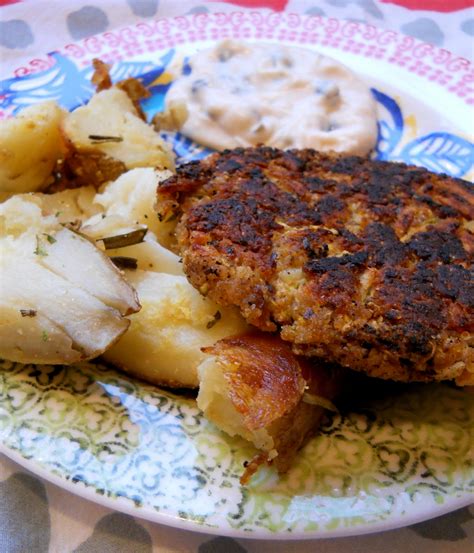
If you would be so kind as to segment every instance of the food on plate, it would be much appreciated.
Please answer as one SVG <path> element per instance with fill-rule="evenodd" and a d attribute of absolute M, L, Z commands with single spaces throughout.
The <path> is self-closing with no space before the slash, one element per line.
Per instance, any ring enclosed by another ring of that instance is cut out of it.
<path fill-rule="evenodd" d="M 125 332 L 131 322 L 124 316 L 137 311 L 140 307 L 135 292 L 103 252 L 86 239 L 60 223 L 54 215 L 44 216 L 41 209 L 41 202 L 32 195 L 18 195 L 0 204 L 0 224 L 1 272 L 0 305 L 2 315 L 0 325 L 0 354 L 3 358 L 24 363 L 70 363 L 98 356 Z"/>
<path fill-rule="evenodd" d="M 379 377 L 403 381 L 453 380 L 462 385 L 474 384 L 474 285 L 473 281 L 474 217 L 474 191 L 471 183 L 404 164 L 369 160 L 361 157 L 319 153 L 311 149 L 286 151 L 265 147 L 218 152 L 203 160 L 179 166 L 176 175 L 159 184 L 157 205 L 161 218 L 178 217 L 176 236 L 186 275 L 200 292 L 223 306 L 236 305 L 249 323 L 265 331 L 280 331 L 282 339 L 291 343 L 296 354 L 313 356 Z"/>
<path fill-rule="evenodd" d="M 53 182 L 53 170 L 57 161 L 64 153 L 64 143 L 61 133 L 61 124 L 66 112 L 59 107 L 55 102 L 44 102 L 24 109 L 17 117 L 2 121 L 0 128 L 0 202 L 17 193 L 30 192 L 41 190 Z"/>
<path fill-rule="evenodd" d="M 265 147 L 231 149 L 175 169 L 172 150 L 146 122 L 138 101 L 148 93 L 134 78 L 112 86 L 107 66 L 96 59 L 93 81 L 99 90 L 88 103 L 67 114 L 50 102 L 3 125 L 0 138 L 12 153 L 0 171 L 2 198 L 25 191 L 46 193 L 21 194 L 0 205 L 2 264 L 0 356 L 23 363 L 72 363 L 99 355 L 130 374 L 161 386 L 199 388 L 198 406 L 221 430 L 248 439 L 260 451 L 247 466 L 241 481 L 246 482 L 262 463 L 271 462 L 283 473 L 344 386 L 348 367 L 379 377 L 405 381 L 451 379 L 460 384 L 474 384 L 472 253 L 473 249 L 473 192 L 465 182 L 419 169 L 334 152 L 366 154 L 374 147 L 377 131 L 374 102 L 369 89 L 338 62 L 303 49 L 227 41 L 190 58 L 191 72 L 177 80 L 167 96 L 167 111 L 154 121 L 181 130 L 199 142 L 218 148 L 267 143 Z M 40 146 L 19 162 L 19 146 L 28 128 Z M 278 150 L 267 145 L 332 150 L 326 154 L 309 149 Z M 41 122 L 46 141 L 36 136 Z"/>
<path fill-rule="evenodd" d="M 279 472 L 286 472 L 298 451 L 315 431 L 326 409 L 334 409 L 331 400 L 342 391 L 345 372 L 339 367 L 329 367 L 320 362 L 311 363 L 308 359 L 296 357 L 289 345 L 275 335 L 254 332 L 222 339 L 204 350 L 209 356 L 198 366 L 200 385 L 197 402 L 206 417 L 231 436 L 238 435 L 253 443 L 260 452 L 248 464 L 241 480 L 244 484 L 263 462 L 273 462 Z"/>
<path fill-rule="evenodd" d="M 209 49 L 202 50 L 191 56 L 188 63 L 191 70 L 185 72 L 174 81 L 166 97 L 166 112 L 159 115 L 157 120 L 161 126 L 174 126 L 197 142 L 218 150 L 263 144 L 281 148 L 313 148 L 347 153 L 366 154 L 375 146 L 377 135 L 376 108 L 370 89 L 352 72 L 340 62 L 307 49 L 266 43 L 248 43 L 226 40 Z"/>
<path fill-rule="evenodd" d="M 175 225 L 172 221 L 168 222 L 159 219 L 154 208 L 158 183 L 173 175 L 169 170 L 161 171 L 151 168 L 138 168 L 127 172 L 114 181 L 109 183 L 101 192 L 95 196 L 94 203 L 101 206 L 107 217 L 114 216 L 119 216 L 130 222 L 136 222 L 146 225 L 149 232 L 153 233 L 161 245 L 168 246 L 173 240 L 172 234 Z"/>
<path fill-rule="evenodd" d="M 96 93 L 86 105 L 80 107 L 68 114 L 63 123 L 63 130 L 70 143 L 70 151 L 65 161 L 66 167 L 61 169 L 69 179 L 74 178 L 80 186 L 86 184 L 99 185 L 116 178 L 128 169 L 140 167 L 154 167 L 162 169 L 172 169 L 174 165 L 174 157 L 170 147 L 151 126 L 142 120 L 134 104 L 125 91 L 115 87 Z"/>
<path fill-rule="evenodd" d="M 176 387 L 198 388 L 199 384 L 197 368 L 206 355 L 201 348 L 211 345 L 219 339 L 244 332 L 248 329 L 246 323 L 235 308 L 222 308 L 208 298 L 204 298 L 188 281 L 184 275 L 170 274 L 153 270 L 125 270 L 125 278 L 136 290 L 142 309 L 130 317 L 131 325 L 127 332 L 102 355 L 105 359 L 126 372 L 155 384 Z"/>
<path fill-rule="evenodd" d="M 67 189 L 53 193 L 18 196 L 1 206 L 4 225 L 2 233 L 6 285 L 2 287 L 2 354 L 5 358 L 22 362 L 49 363 L 71 363 L 101 354 L 108 348 L 106 358 L 131 373 L 155 383 L 181 387 L 198 387 L 197 366 L 204 357 L 201 348 L 221 338 L 248 329 L 245 322 L 234 308 L 218 308 L 214 302 L 199 295 L 184 277 L 179 257 L 162 245 L 170 243 L 173 223 L 159 220 L 153 207 L 158 183 L 173 173 L 155 167 L 173 167 L 173 158 L 157 133 L 143 123 L 127 95 L 121 89 L 110 89 L 96 94 L 89 104 L 66 116 L 54 103 L 33 110 L 33 114 L 62 114 L 54 119 L 55 129 L 74 142 L 74 155 L 69 151 L 58 167 L 65 178 L 65 166 L 70 172 L 72 160 L 76 160 L 81 168 L 91 168 L 92 177 L 87 171 L 74 175 L 75 185 L 89 183 L 93 185 Z M 121 163 L 119 174 L 107 170 L 98 175 L 88 156 L 91 152 L 103 167 L 115 167 L 115 159 Z M 7 121 L 6 136 L 20 132 L 10 121 L 21 120 L 20 130 L 24 133 L 23 117 Z M 46 174 L 51 176 L 62 150 L 52 153 Z M 95 130 L 103 139 L 93 139 L 90 150 L 81 143 L 81 136 L 90 137 Z M 36 274 L 35 284 L 30 286 L 16 277 L 21 268 L 24 276 Z M 138 317 L 122 318 L 139 309 L 136 293 L 143 299 L 143 309 Z M 120 135 L 123 141 L 107 143 L 104 132 Z M 143 164 L 148 167 L 127 170 L 126 165 Z M 108 257 L 125 272 L 121 273 L 108 261 Z M 130 331 L 113 346 L 130 324 Z M 96 187 L 104 179 L 108 181 L 98 191 Z M 12 186 L 11 192 L 21 192 L 22 188 Z M 103 328 L 99 333 L 96 328 L 99 322 Z M 66 318 L 69 326 L 62 330 Z M 28 288 L 20 293 L 20 286 Z"/>
<path fill-rule="evenodd" d="M 152 168 L 140 168 L 126 172 L 115 181 L 108 184 L 92 198 L 90 211 L 94 208 L 99 211 L 89 217 L 80 221 L 80 232 L 105 247 L 106 254 L 124 270 L 124 277 L 137 293 L 141 306 L 140 311 L 130 316 L 130 326 L 126 333 L 102 355 L 105 359 L 129 373 L 153 383 L 173 387 L 185 387 L 196 388 L 199 384 L 196 368 L 205 355 L 200 348 L 213 344 L 218 339 L 247 330 L 247 325 L 235 308 L 220 308 L 212 300 L 202 297 L 189 283 L 183 273 L 179 257 L 160 244 L 155 233 L 167 239 L 167 224 L 159 221 L 153 208 L 158 183 L 171 175 L 171 171 L 159 171 Z M 75 192 L 82 188 L 48 195 L 52 198 Z"/>

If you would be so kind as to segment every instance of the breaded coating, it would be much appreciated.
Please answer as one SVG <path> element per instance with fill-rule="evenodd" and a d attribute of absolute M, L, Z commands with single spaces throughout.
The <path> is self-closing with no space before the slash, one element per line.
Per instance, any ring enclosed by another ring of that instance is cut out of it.
<path fill-rule="evenodd" d="M 179 218 L 176 230 L 177 244 L 189 280 L 201 292 L 223 305 L 237 305 L 248 322 L 265 331 L 279 330 L 282 338 L 292 343 L 294 353 L 318 357 L 378 377 L 403 381 L 455 380 L 459 384 L 474 384 L 474 193 L 472 183 L 398 163 L 375 161 L 360 157 L 318 153 L 313 150 L 281 150 L 261 147 L 220 152 L 180 167 L 176 175 L 161 184 L 158 190 L 158 214 L 162 219 Z"/>

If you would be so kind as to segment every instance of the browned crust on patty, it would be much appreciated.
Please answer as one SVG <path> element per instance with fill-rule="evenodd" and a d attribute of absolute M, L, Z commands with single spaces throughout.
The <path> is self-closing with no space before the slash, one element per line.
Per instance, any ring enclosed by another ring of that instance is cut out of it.
<path fill-rule="evenodd" d="M 466 384 L 474 382 L 474 191 L 471 183 L 411 166 L 357 157 L 318 153 L 312 150 L 286 151 L 264 147 L 224 151 L 178 168 L 177 175 L 159 185 L 159 217 L 179 216 L 177 238 L 186 274 L 195 287 L 223 305 L 237 305 L 248 322 L 263 330 L 280 330 L 283 339 L 292 342 L 295 353 L 316 356 L 380 377 L 401 380 L 430 380 L 453 379 Z"/>

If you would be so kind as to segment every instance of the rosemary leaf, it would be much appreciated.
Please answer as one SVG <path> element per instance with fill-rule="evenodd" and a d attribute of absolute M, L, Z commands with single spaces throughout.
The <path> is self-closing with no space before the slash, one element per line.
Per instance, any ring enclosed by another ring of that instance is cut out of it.
<path fill-rule="evenodd" d="M 117 268 L 122 269 L 136 270 L 138 265 L 137 259 L 135 258 L 123 256 L 114 256 L 110 257 L 111 260 Z"/>
<path fill-rule="evenodd" d="M 117 136 L 95 135 L 89 135 L 88 137 L 90 140 L 92 144 L 98 144 L 110 142 L 114 143 L 118 143 L 123 141 L 123 137 Z"/>
<path fill-rule="evenodd" d="M 211 329 L 221 318 L 221 314 L 220 311 L 217 311 L 214 315 L 213 319 L 207 323 L 206 327 L 207 329 Z"/>
<path fill-rule="evenodd" d="M 20 309 L 20 314 L 21 312 L 22 317 L 34 317 L 37 315 L 37 311 L 34 309 Z"/>
<path fill-rule="evenodd" d="M 36 247 L 34 251 L 34 254 L 40 256 L 47 256 L 48 254 L 44 249 L 41 243 L 40 237 L 37 234 L 36 239 Z"/>
<path fill-rule="evenodd" d="M 105 249 L 113 249 L 120 248 L 137 244 L 143 242 L 143 241 L 148 229 L 146 228 L 141 228 L 122 234 L 114 236 L 102 238 L 101 239 L 103 242 Z"/>

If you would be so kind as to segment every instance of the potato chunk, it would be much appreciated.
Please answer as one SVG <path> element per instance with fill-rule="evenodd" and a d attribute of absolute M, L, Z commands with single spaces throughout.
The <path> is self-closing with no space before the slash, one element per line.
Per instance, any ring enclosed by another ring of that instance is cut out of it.
<path fill-rule="evenodd" d="M 63 125 L 65 135 L 70 140 L 75 151 L 86 154 L 93 152 L 101 153 L 109 158 L 123 163 L 127 169 L 139 167 L 157 167 L 162 169 L 174 167 L 174 158 L 170 148 L 155 131 L 140 118 L 133 103 L 124 91 L 114 88 L 99 92 L 93 96 L 87 105 L 78 108 L 66 116 Z"/>
<path fill-rule="evenodd" d="M 98 242 L 105 237 L 124 235 L 147 227 L 148 231 L 142 242 L 106 250 L 111 259 L 124 258 L 132 260 L 136 263 L 136 270 L 125 270 L 125 277 L 136 290 L 142 307 L 140 313 L 130 316 L 131 326 L 116 344 L 104 354 L 105 359 L 133 375 L 153 383 L 175 387 L 198 387 L 197 366 L 204 357 L 201 347 L 210 345 L 220 338 L 244 331 L 248 327 L 235 310 L 219 308 L 214 302 L 201 296 L 188 282 L 183 273 L 180 258 L 157 241 L 155 232 L 167 241 L 167 229 L 162 226 L 153 209 L 158 181 L 170 175 L 169 171 L 156 171 L 151 168 L 138 168 L 121 175 L 117 180 L 108 184 L 101 193 L 96 195 L 94 204 L 105 210 L 86 221 L 80 230 Z"/>
<path fill-rule="evenodd" d="M 200 349 L 226 336 L 244 332 L 247 327 L 240 315 L 232 309 L 219 307 L 213 302 L 201 296 L 188 282 L 184 276 L 146 271 L 126 271 L 126 279 L 136 289 L 142 308 L 140 312 L 130 317 L 131 326 L 118 342 L 104 354 L 105 359 L 134 375 L 156 384 L 179 387 L 198 387 L 197 367 L 206 355 Z"/>
<path fill-rule="evenodd" d="M 169 246 L 173 240 L 172 235 L 176 222 L 167 223 L 159 220 L 154 207 L 156 199 L 156 191 L 160 182 L 172 176 L 171 172 L 167 170 L 161 171 L 150 168 L 138 168 L 127 172 L 106 186 L 102 193 L 96 195 L 94 202 L 102 207 L 108 215 L 118 215 L 130 221 L 145 224 L 163 246 Z"/>
<path fill-rule="evenodd" d="M 280 473 L 287 471 L 296 453 L 318 427 L 324 412 L 322 405 L 328 405 L 333 397 L 341 390 L 344 379 L 342 369 L 308 361 L 295 355 L 288 344 L 272 334 L 255 332 L 223 339 L 203 350 L 210 355 L 202 361 L 198 368 L 200 388 L 197 400 L 206 417 L 231 436 L 238 435 L 251 442 L 260 452 L 252 459 L 240 481 L 244 484 L 262 463 L 273 462 Z"/>
<path fill-rule="evenodd" d="M 1 285 L 0 290 L 0 356 L 11 360 L 26 363 L 69 363 L 95 357 L 103 352 L 123 334 L 130 324 L 124 315 L 135 312 L 140 308 L 135 292 L 105 255 L 85 238 L 62 226 L 54 216 L 44 216 L 41 210 L 41 200 L 32 196 L 15 196 L 0 206 Z"/>
<path fill-rule="evenodd" d="M 27 107 L 16 117 L 0 121 L 0 202 L 14 194 L 41 190 L 51 183 L 53 168 L 64 152 L 64 143 L 61 134 L 61 123 L 66 113 L 54 102 L 46 102 Z"/>

